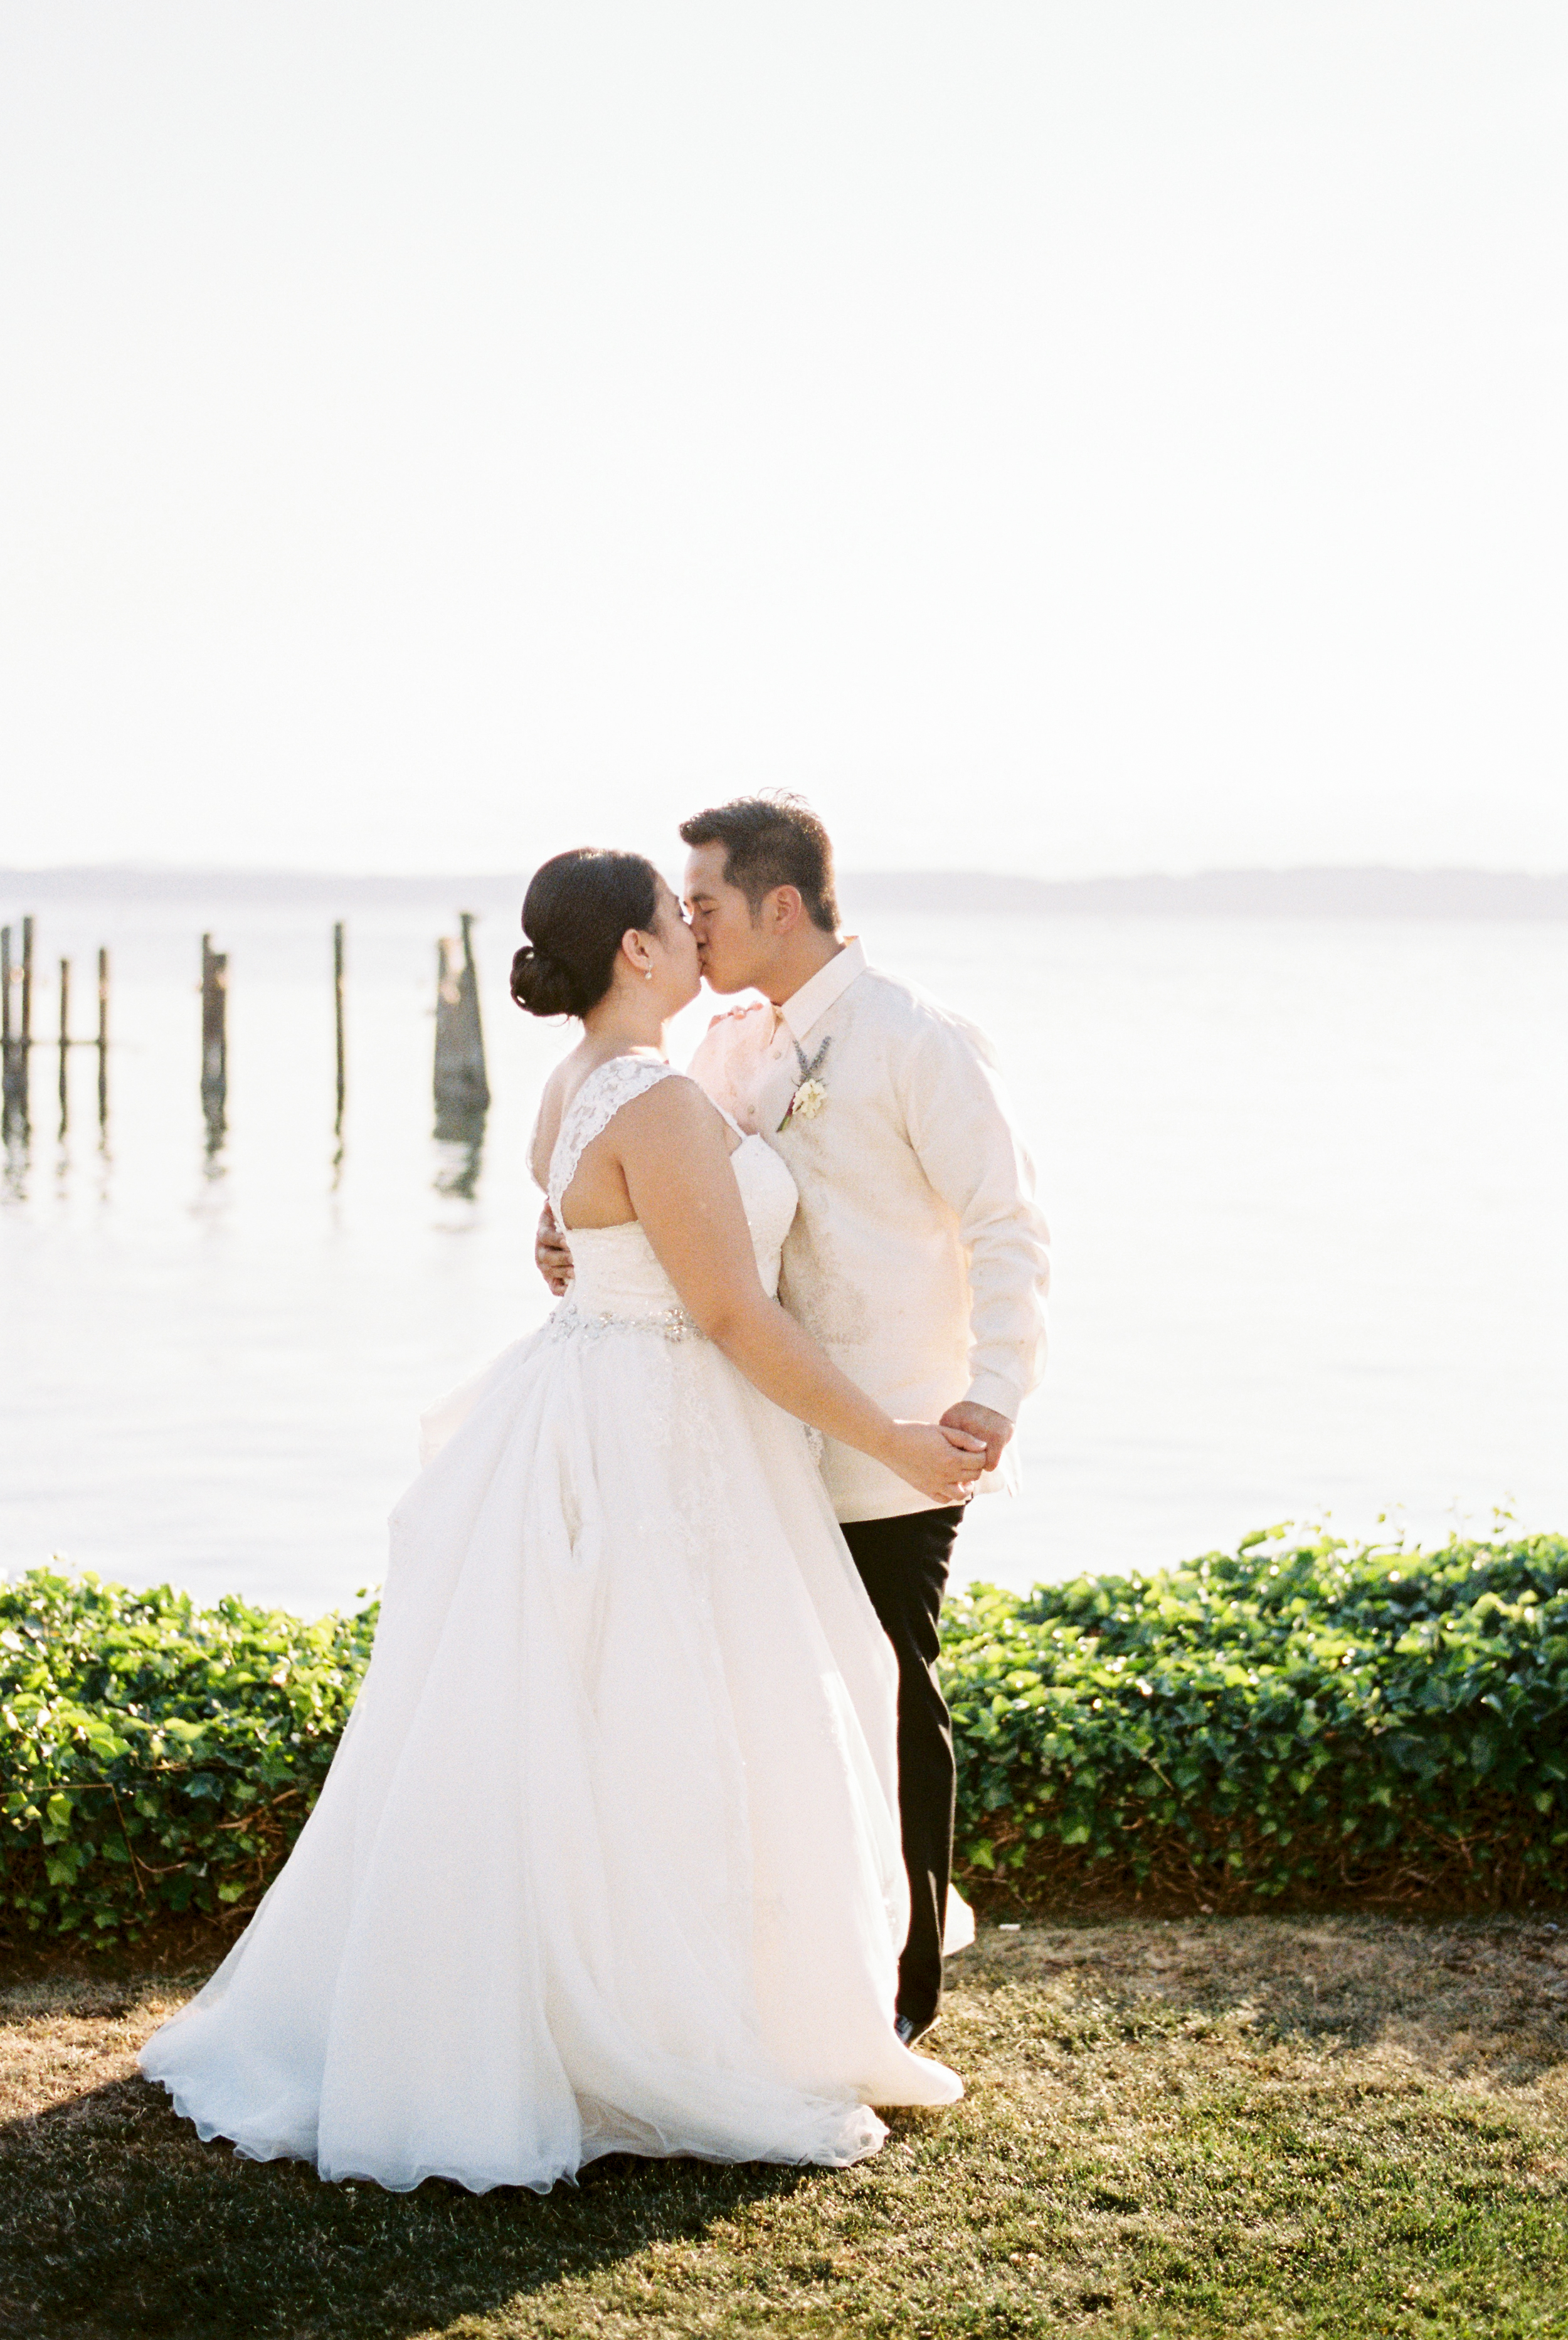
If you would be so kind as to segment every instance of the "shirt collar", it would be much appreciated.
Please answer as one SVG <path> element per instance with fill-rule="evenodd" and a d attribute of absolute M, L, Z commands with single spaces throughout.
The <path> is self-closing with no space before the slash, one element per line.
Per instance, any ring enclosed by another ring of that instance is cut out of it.
<path fill-rule="evenodd" d="M 783 1004 L 778 1014 L 796 1042 L 802 1042 L 813 1026 L 838 1000 L 866 968 L 866 957 L 863 945 L 858 937 L 849 937 L 843 947 Z"/>

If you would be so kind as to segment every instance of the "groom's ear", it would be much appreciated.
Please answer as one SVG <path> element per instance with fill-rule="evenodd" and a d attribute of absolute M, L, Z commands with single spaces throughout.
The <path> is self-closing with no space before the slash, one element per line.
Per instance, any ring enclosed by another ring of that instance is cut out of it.
<path fill-rule="evenodd" d="M 771 889 L 764 898 L 762 924 L 767 933 L 780 936 L 795 931 L 801 924 L 804 914 L 803 898 L 798 887 L 786 884 Z"/>

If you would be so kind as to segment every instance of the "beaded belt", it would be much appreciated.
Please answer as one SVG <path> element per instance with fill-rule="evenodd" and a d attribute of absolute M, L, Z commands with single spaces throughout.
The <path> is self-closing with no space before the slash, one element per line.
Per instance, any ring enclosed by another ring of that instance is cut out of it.
<path fill-rule="evenodd" d="M 608 1313 L 590 1314 L 580 1311 L 574 1305 L 558 1310 L 550 1320 L 551 1337 L 555 1340 L 579 1336 L 593 1340 L 613 1332 L 639 1332 L 653 1334 L 669 1342 L 705 1337 L 691 1314 L 677 1304 L 644 1316 L 624 1316 Z"/>

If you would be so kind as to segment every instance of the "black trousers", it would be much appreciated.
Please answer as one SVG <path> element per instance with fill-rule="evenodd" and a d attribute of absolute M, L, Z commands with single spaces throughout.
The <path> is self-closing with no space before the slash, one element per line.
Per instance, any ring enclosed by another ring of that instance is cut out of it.
<path fill-rule="evenodd" d="M 943 1974 L 942 1944 L 951 1859 L 955 1810 L 955 1770 L 950 1719 L 936 1677 L 939 1614 L 962 1506 L 843 1524 L 843 1532 L 875 1610 L 896 1651 L 898 1665 L 898 1750 L 902 1847 L 911 1893 L 910 1928 L 900 1960 L 897 2012 L 923 2027 L 939 2008 Z"/>

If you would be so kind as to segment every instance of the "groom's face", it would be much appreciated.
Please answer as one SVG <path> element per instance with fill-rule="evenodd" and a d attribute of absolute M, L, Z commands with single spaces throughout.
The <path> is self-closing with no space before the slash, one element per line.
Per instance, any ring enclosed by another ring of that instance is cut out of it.
<path fill-rule="evenodd" d="M 729 995 L 757 985 L 767 954 L 767 937 L 754 921 L 749 902 L 742 890 L 729 882 L 725 873 L 726 849 L 720 843 L 693 848 L 685 873 L 685 899 L 698 947 L 702 975 L 714 991 Z"/>

